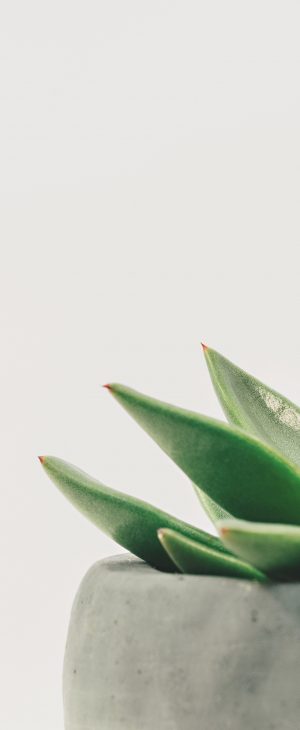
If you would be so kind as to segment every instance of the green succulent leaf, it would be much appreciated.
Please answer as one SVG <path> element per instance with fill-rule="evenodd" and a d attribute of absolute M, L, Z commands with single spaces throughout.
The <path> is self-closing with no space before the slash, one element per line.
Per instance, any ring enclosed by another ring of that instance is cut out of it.
<path fill-rule="evenodd" d="M 289 524 L 300 524 L 300 469 L 254 437 L 240 430 L 223 423 L 151 398 L 120 384 L 113 384 L 108 387 L 115 398 L 139 424 L 187 475 L 193 482 L 226 511 L 239 518 L 264 522 L 277 522 Z"/>
<path fill-rule="evenodd" d="M 181 572 L 189 574 L 215 575 L 264 581 L 267 578 L 261 572 L 245 562 L 238 559 L 231 555 L 226 555 L 209 547 L 203 545 L 169 528 L 163 528 L 158 531 L 158 536 L 165 550 L 176 566 Z"/>
<path fill-rule="evenodd" d="M 213 523 L 214 524 L 220 520 L 225 519 L 232 517 L 230 513 L 225 510 L 205 493 L 205 492 L 195 485 L 193 485 L 196 493 L 206 513 Z"/>
<path fill-rule="evenodd" d="M 275 448 L 296 464 L 300 465 L 300 409 L 293 403 L 241 369 L 214 350 L 204 346 L 204 352 L 210 375 L 217 395 L 227 418 L 230 423 L 240 427 L 255 435 Z"/>
<path fill-rule="evenodd" d="M 226 520 L 219 523 L 218 528 L 224 544 L 238 556 L 244 560 L 248 561 L 270 577 L 282 580 L 300 579 L 300 528 L 296 526 L 277 524 L 266 524 L 235 520 Z"/>
<path fill-rule="evenodd" d="M 157 530 L 164 525 L 173 529 L 222 553 L 228 552 L 219 539 L 168 514 L 144 502 L 133 497 L 105 486 L 74 466 L 58 458 L 51 456 L 45 456 L 40 459 L 45 470 L 50 478 L 69 501 L 92 522 L 120 545 L 158 569 L 168 571 L 174 571 L 174 565 L 162 547 L 157 537 Z"/>

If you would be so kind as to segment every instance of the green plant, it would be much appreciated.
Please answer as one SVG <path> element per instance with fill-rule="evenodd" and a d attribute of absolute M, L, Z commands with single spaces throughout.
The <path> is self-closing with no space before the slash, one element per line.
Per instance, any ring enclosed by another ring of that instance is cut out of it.
<path fill-rule="evenodd" d="M 39 457 L 48 475 L 75 507 L 122 546 L 160 570 L 199 574 L 219 575 L 260 580 L 288 580 L 300 578 L 300 410 L 288 400 L 239 368 L 215 351 L 202 346 L 215 389 L 230 425 L 159 401 L 119 384 L 104 386 L 136 421 L 189 477 L 203 506 L 218 530 L 220 537 L 216 537 L 186 523 L 144 502 L 107 487 L 61 459 L 49 456 Z"/>

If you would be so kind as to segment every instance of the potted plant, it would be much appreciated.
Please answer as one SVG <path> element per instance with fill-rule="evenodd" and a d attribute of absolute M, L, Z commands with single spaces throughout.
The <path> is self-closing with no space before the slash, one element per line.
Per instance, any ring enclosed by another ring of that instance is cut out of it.
<path fill-rule="evenodd" d="M 64 664 L 65 730 L 242 730 L 296 730 L 299 724 L 300 698 L 300 530 L 300 410 L 292 403 L 254 378 L 215 351 L 203 346 L 212 380 L 230 425 L 159 401 L 119 384 L 105 386 L 113 396 L 189 477 L 200 500 L 216 527 L 220 537 L 213 536 L 141 501 L 107 487 L 71 465 L 55 457 L 39 457 L 48 475 L 75 507 L 130 552 L 124 555 L 97 562 L 85 577 L 76 596 L 71 617 Z"/>

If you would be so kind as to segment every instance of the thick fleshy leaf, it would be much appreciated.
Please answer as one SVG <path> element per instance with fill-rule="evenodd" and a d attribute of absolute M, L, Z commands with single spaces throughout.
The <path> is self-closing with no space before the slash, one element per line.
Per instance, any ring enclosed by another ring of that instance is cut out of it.
<path fill-rule="evenodd" d="M 266 445 L 247 433 L 223 423 L 151 398 L 120 384 L 113 384 L 108 386 L 111 392 L 117 400 L 139 424 L 190 478 L 198 486 L 211 498 L 224 509 L 236 517 L 258 521 L 300 524 L 300 470 Z"/>
<path fill-rule="evenodd" d="M 242 428 L 263 440 L 285 455 L 288 459 L 300 465 L 300 409 L 293 403 L 241 369 L 214 350 L 204 346 L 205 357 L 213 384 L 223 409 L 229 422 Z"/>
<path fill-rule="evenodd" d="M 163 528 L 158 531 L 158 536 L 164 548 L 176 566 L 181 572 L 189 574 L 201 574 L 243 578 L 263 581 L 267 578 L 259 571 L 247 563 L 238 559 L 233 556 L 223 554 L 182 535 L 171 529 L 167 529 Z"/>
<path fill-rule="evenodd" d="M 165 526 L 172 528 L 221 552 L 227 552 L 219 538 L 213 536 L 176 518 L 169 514 L 133 497 L 105 486 L 74 466 L 58 458 L 50 456 L 39 457 L 48 475 L 68 500 L 91 521 L 120 545 L 158 569 L 169 571 L 174 569 L 174 563 L 168 558 L 157 537 L 157 531 L 160 527 Z"/>
<path fill-rule="evenodd" d="M 206 513 L 209 517 L 214 525 L 221 519 L 228 519 L 232 517 L 232 515 L 224 509 L 207 495 L 205 492 L 195 485 L 193 485 L 196 493 Z"/>
<path fill-rule="evenodd" d="M 219 523 L 218 527 L 221 538 L 226 546 L 242 559 L 246 560 L 271 577 L 282 580 L 300 579 L 300 528 L 295 526 L 278 524 L 274 525 L 270 524 L 255 523 L 237 520 L 227 520 Z"/>

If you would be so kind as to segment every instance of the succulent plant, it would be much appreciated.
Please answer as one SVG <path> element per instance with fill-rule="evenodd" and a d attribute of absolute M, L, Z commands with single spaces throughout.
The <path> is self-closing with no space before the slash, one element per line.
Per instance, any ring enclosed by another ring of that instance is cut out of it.
<path fill-rule="evenodd" d="M 70 502 L 103 531 L 122 546 L 154 567 L 163 571 L 236 577 L 262 581 L 300 579 L 300 408 L 241 369 L 217 352 L 203 345 L 204 354 L 213 384 L 229 424 L 159 401 L 120 384 L 112 384 L 104 386 L 124 408 L 190 479 L 202 505 L 217 529 L 218 538 L 140 500 L 109 488 L 63 460 L 50 456 L 39 457 L 45 471 Z"/>

